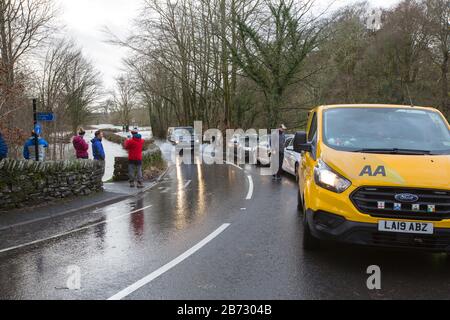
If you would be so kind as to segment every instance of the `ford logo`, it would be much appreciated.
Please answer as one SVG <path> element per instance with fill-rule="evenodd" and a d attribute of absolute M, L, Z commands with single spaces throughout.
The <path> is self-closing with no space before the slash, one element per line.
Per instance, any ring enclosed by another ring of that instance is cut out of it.
<path fill-rule="evenodd" d="M 396 200 L 400 202 L 404 202 L 413 203 L 418 201 L 419 199 L 419 197 L 417 195 L 405 193 L 403 194 L 397 194 L 395 197 Z"/>

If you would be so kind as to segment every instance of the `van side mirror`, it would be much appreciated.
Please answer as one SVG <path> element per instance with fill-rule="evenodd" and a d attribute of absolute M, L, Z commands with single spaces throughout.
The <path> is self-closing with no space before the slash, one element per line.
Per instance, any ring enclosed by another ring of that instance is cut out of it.
<path fill-rule="evenodd" d="M 307 133 L 305 132 L 297 132 L 294 139 L 294 150 L 296 153 L 307 152 L 312 152 L 312 145 L 307 142 Z"/>

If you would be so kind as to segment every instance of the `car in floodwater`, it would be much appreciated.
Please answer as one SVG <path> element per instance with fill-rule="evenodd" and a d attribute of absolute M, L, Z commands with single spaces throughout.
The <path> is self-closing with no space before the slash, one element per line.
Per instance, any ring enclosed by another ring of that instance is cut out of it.
<path fill-rule="evenodd" d="M 305 249 L 317 249 L 322 239 L 361 245 L 430 250 L 442 252 L 450 252 L 450 125 L 440 111 L 433 108 L 388 105 L 336 105 L 317 107 L 310 112 L 307 131 L 297 133 L 294 140 L 294 150 L 302 154 L 299 172 L 298 206 L 303 218 L 303 245 Z"/>

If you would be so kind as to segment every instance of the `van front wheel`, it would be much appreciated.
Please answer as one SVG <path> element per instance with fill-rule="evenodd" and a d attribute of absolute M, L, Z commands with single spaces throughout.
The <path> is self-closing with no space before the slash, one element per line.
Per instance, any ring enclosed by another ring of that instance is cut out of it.
<path fill-rule="evenodd" d="M 311 232 L 307 218 L 306 212 L 304 212 L 303 225 L 303 249 L 308 251 L 312 251 L 316 250 L 320 248 L 320 240 L 314 237 Z"/>
<path fill-rule="evenodd" d="M 303 214 L 304 214 L 303 210 L 304 212 L 303 200 L 299 189 L 298 194 L 298 202 L 297 207 L 299 212 Z"/>

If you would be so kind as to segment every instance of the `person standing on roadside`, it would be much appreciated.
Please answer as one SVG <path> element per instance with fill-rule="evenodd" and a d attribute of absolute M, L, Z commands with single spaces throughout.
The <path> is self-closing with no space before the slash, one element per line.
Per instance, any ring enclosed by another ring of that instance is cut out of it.
<path fill-rule="evenodd" d="M 36 140 L 37 138 L 38 152 L 38 161 L 42 162 L 45 161 L 45 149 L 49 147 L 49 145 L 47 141 L 39 136 L 40 135 L 35 134 L 35 133 L 34 129 L 31 134 L 31 136 L 26 142 L 23 149 L 23 155 L 26 160 L 36 160 Z"/>
<path fill-rule="evenodd" d="M 285 133 L 287 129 L 287 127 L 283 124 L 282 124 L 279 129 L 279 151 L 278 149 L 279 163 L 278 172 L 273 176 L 274 180 L 280 180 L 282 179 L 283 167 L 285 151 L 286 136 Z"/>
<path fill-rule="evenodd" d="M 94 160 L 101 161 L 105 161 L 106 156 L 104 150 L 102 142 L 103 136 L 103 132 L 99 130 L 95 132 L 95 138 L 91 140 L 94 159 Z"/>
<path fill-rule="evenodd" d="M 6 143 L 4 138 L 3 137 L 1 131 L 0 134 L 0 160 L 7 158 L 8 154 L 8 147 Z"/>
<path fill-rule="evenodd" d="M 124 148 L 128 151 L 129 167 L 129 177 L 130 187 L 134 189 L 136 181 L 138 188 L 144 188 L 143 181 L 142 162 L 143 158 L 142 154 L 144 145 L 144 141 L 141 136 L 135 128 L 131 133 L 132 137 L 126 140 L 124 144 Z"/>
<path fill-rule="evenodd" d="M 76 153 L 76 158 L 79 159 L 88 159 L 89 157 L 88 153 L 89 147 L 88 143 L 84 140 L 85 133 L 86 133 L 82 127 L 78 131 L 78 135 L 73 138 L 73 145 L 75 149 Z"/>

